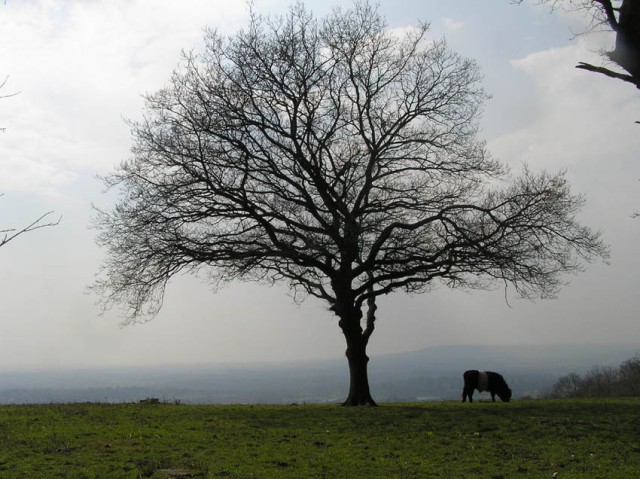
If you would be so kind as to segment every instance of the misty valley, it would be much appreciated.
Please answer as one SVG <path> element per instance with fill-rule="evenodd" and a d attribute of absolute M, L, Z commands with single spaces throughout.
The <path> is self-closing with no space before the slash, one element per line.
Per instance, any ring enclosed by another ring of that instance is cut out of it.
<path fill-rule="evenodd" d="M 26 371 L 4 371 L 0 373 L 0 404 L 95 402 L 113 403 L 134 402 L 154 397 L 164 402 L 191 404 L 269 404 L 340 403 L 349 377 L 342 358 L 318 361 L 233 365 L 206 365 L 74 370 Z M 398 402 L 460 400 L 463 370 L 471 368 L 490 369 L 502 372 L 513 390 L 514 399 L 538 397 L 547 393 L 560 376 L 571 373 L 583 373 L 596 366 L 614 366 L 636 354 L 638 348 L 628 345 L 546 346 L 436 346 L 417 351 L 390 355 L 373 356 L 371 360 L 371 385 L 376 397 L 382 402 Z M 489 394 L 477 395 L 478 400 L 490 400 Z"/>

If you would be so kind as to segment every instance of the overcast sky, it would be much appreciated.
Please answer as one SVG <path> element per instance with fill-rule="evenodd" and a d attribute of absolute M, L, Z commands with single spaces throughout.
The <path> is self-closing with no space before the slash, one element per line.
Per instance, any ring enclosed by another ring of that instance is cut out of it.
<path fill-rule="evenodd" d="M 230 35 L 247 23 L 248 12 L 244 2 L 224 0 L 11 0 L 0 6 L 0 79 L 8 77 L 0 95 L 18 94 L 0 101 L 0 193 L 0 229 L 23 226 L 50 209 L 63 218 L 58 226 L 31 232 L 0 248 L 0 369 L 273 361 L 342 357 L 345 346 L 337 321 L 322 303 L 312 299 L 297 307 L 284 288 L 235 283 L 214 294 L 203 280 L 181 276 L 170 283 L 162 312 L 150 323 L 122 327 L 118 310 L 100 316 L 95 297 L 85 291 L 100 266 L 103 253 L 95 244 L 95 231 L 89 229 L 93 204 L 105 207 L 113 200 L 96 177 L 128 158 L 131 142 L 126 120 L 140 118 L 143 104 L 141 94 L 162 88 L 179 61 L 181 51 L 202 47 L 202 29 L 208 26 Z M 393 295 L 380 300 L 377 327 L 369 347 L 370 356 L 448 344 L 564 344 L 623 343 L 640 345 L 639 241 L 640 221 L 631 217 L 640 207 L 640 124 L 640 94 L 632 86 L 573 68 L 578 61 L 602 62 L 597 52 L 613 41 L 608 35 L 574 36 L 584 26 L 584 18 L 531 5 L 514 6 L 509 0 L 383 0 L 380 7 L 392 28 L 412 26 L 419 20 L 429 20 L 433 38 L 445 36 L 453 49 L 478 61 L 485 75 L 485 87 L 492 97 L 486 105 L 481 134 L 493 155 L 518 170 L 525 161 L 534 168 L 565 169 L 575 191 L 586 195 L 582 221 L 603 234 L 611 247 L 611 264 L 589 264 L 584 273 L 566 278 L 570 282 L 554 300 L 532 302 L 518 299 L 512 290 L 463 292 L 440 288 L 420 296 Z M 278 0 L 254 0 L 260 13 L 282 12 L 290 2 Z M 314 0 L 306 3 L 320 17 L 340 1 Z"/>

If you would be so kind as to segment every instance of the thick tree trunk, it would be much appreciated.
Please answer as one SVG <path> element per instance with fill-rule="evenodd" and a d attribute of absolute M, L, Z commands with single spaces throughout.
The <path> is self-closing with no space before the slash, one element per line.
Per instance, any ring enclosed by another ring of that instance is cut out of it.
<path fill-rule="evenodd" d="M 369 359 L 366 353 L 366 349 L 372 329 L 363 330 L 360 322 L 362 315 L 361 311 L 352 309 L 349 313 L 341 317 L 339 324 L 344 334 L 347 345 L 346 355 L 348 361 L 350 378 L 349 395 L 342 405 L 349 406 L 375 406 L 376 404 L 371 395 L 368 378 L 368 365 Z"/>
<path fill-rule="evenodd" d="M 625 0 L 622 4 L 620 10 L 616 30 L 617 33 L 615 50 L 609 54 L 610 58 L 632 75 L 636 82 L 637 87 L 640 88 L 640 3 L 636 0 Z"/>
<path fill-rule="evenodd" d="M 333 281 L 333 288 L 336 293 L 336 300 L 331 309 L 340 318 L 338 323 L 345 337 L 347 347 L 346 352 L 349 367 L 350 381 L 348 398 L 343 402 L 343 406 L 377 406 L 371 395 L 368 377 L 368 364 L 369 360 L 366 351 L 369 339 L 375 328 L 375 312 L 377 308 L 373 293 L 370 289 L 371 296 L 367 301 L 366 327 L 364 330 L 361 323 L 363 316 L 361 308 L 357 305 L 351 285 L 349 266 L 354 260 L 348 260 L 344 269 L 348 272 Z"/>
<path fill-rule="evenodd" d="M 369 359 L 366 353 L 366 343 L 363 341 L 351 340 L 347 336 L 347 349 L 346 354 L 348 361 L 350 378 L 349 393 L 347 398 L 342 405 L 347 406 L 377 406 L 371 395 L 368 378 L 368 363 Z"/>

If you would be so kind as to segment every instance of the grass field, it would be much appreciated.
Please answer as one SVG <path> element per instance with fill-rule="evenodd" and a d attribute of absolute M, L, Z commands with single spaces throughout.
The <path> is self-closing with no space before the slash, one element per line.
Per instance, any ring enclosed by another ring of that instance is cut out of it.
<path fill-rule="evenodd" d="M 0 478 L 154 478 L 185 477 L 208 478 L 315 478 L 319 479 L 392 478 L 581 478 L 640 478 L 640 400 L 533 400 L 508 403 L 451 403 L 391 404 L 375 408 L 345 408 L 337 406 L 196 406 L 165 404 L 84 404 L 0 406 Z"/>

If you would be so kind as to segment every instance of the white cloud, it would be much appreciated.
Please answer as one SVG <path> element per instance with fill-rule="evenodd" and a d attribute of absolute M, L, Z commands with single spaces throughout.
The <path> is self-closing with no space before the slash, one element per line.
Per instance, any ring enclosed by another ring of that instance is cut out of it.
<path fill-rule="evenodd" d="M 623 82 L 574 68 L 579 61 L 596 61 L 597 57 L 583 48 L 583 44 L 579 43 L 571 46 L 539 52 L 513 62 L 513 67 L 525 73 L 534 85 L 535 108 L 527 126 L 494 142 L 494 146 L 510 144 L 509 150 L 524 160 L 546 167 L 575 167 L 581 169 L 597 166 L 608 172 L 618 171 L 611 162 L 637 163 L 634 152 L 640 150 L 640 140 L 634 120 L 640 116 L 640 101 L 634 88 Z M 607 168 L 603 163 L 605 157 L 608 161 Z"/>
<path fill-rule="evenodd" d="M 7 91 L 21 90 L 18 96 L 2 100 L 3 126 L 7 129 L 0 139 L 0 191 L 16 190 L 49 193 L 73 183 L 83 172 L 104 170 L 124 159 L 128 155 L 129 131 L 122 117 L 135 118 L 139 116 L 142 106 L 141 93 L 158 90 L 166 81 L 179 60 L 181 50 L 200 46 L 203 29 L 208 23 L 233 32 L 246 17 L 246 6 L 241 2 L 220 3 L 197 0 L 189 2 L 188 9 L 183 2 L 142 0 L 108 0 L 60 2 L 41 0 L 31 3 L 12 2 L 4 7 L 0 21 L 0 34 L 2 74 L 10 75 Z"/>
<path fill-rule="evenodd" d="M 450 18 L 443 18 L 442 20 L 443 26 L 446 30 L 452 32 L 460 30 L 464 27 L 464 23 L 459 21 L 455 21 L 454 19 Z"/>
<path fill-rule="evenodd" d="M 534 107 L 527 112 L 528 121 L 522 128 L 492 140 L 488 145 L 494 155 L 508 162 L 516 168 L 525 163 L 533 167 L 554 171 L 565 169 L 575 191 L 585 194 L 587 202 L 582 216 L 589 225 L 604 232 L 606 238 L 612 245 L 613 262 L 621 261 L 629 251 L 627 226 L 634 221 L 629 217 L 640 206 L 640 162 L 638 156 L 640 149 L 640 134 L 636 120 L 640 119 L 640 98 L 632 85 L 597 74 L 573 68 L 578 61 L 598 61 L 597 55 L 588 51 L 582 41 L 566 47 L 538 52 L 513 62 L 513 67 L 524 73 L 534 86 L 532 94 L 536 100 Z"/>

